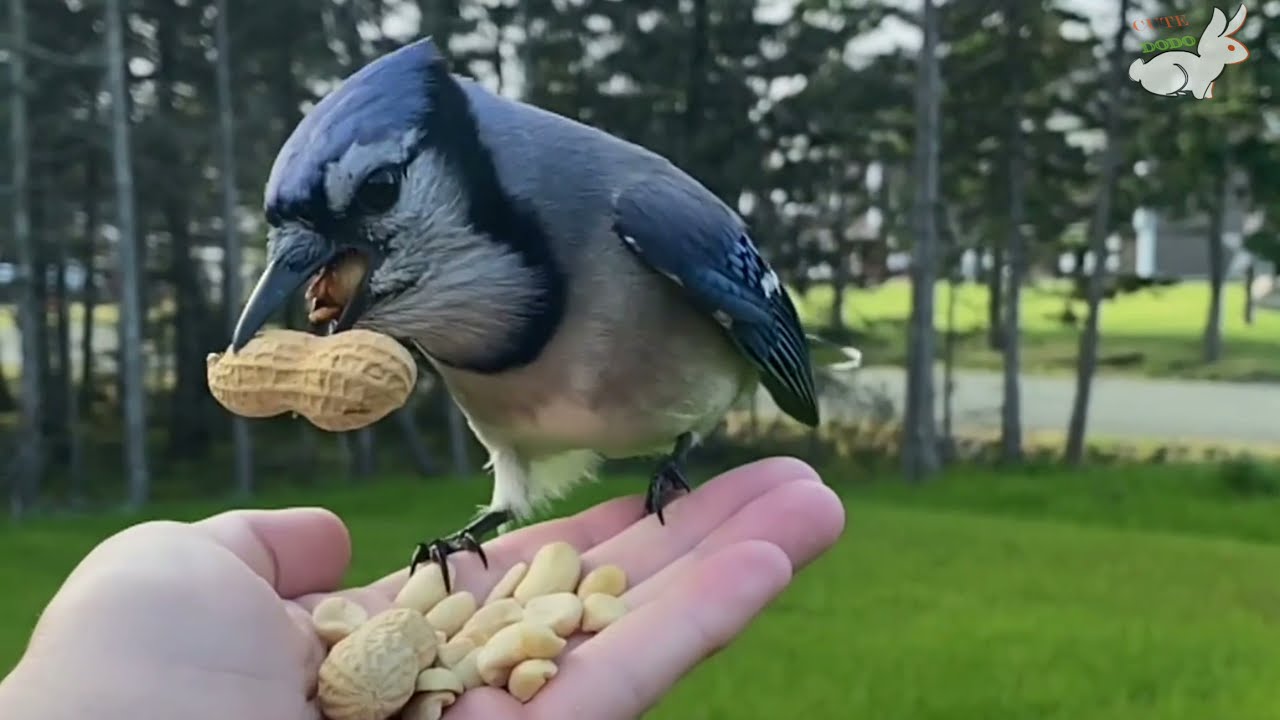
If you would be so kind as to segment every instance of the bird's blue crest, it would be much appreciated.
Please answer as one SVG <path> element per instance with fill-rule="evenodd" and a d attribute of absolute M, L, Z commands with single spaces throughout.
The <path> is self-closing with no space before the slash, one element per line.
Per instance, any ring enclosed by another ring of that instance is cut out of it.
<path fill-rule="evenodd" d="M 400 134 L 423 123 L 430 108 L 429 86 L 432 69 L 444 68 L 444 58 L 430 38 L 424 38 L 378 58 L 347 78 L 341 85 L 326 96 L 307 114 L 290 135 L 276 157 L 265 188 L 265 206 L 268 211 L 287 215 L 297 212 L 323 198 L 322 188 L 326 166 L 339 158 L 353 144 L 366 144 Z"/>

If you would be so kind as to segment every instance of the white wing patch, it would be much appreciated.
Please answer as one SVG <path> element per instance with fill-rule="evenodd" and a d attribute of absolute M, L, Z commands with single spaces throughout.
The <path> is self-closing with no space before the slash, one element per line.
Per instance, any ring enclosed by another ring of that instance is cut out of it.
<path fill-rule="evenodd" d="M 761 287 L 766 298 L 770 298 L 778 292 L 781 286 L 780 281 L 775 271 L 771 269 L 764 274 L 761 280 Z"/>

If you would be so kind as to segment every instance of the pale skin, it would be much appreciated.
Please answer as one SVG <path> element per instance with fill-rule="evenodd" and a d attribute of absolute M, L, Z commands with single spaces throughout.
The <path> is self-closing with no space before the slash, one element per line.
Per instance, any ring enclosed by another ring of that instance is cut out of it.
<path fill-rule="evenodd" d="M 0 717 L 39 717 L 43 720 L 151 718 L 274 720 L 319 720 L 314 700 L 316 673 L 325 651 L 310 627 L 309 610 L 336 591 L 376 612 L 387 607 L 407 576 L 403 570 L 363 587 L 338 589 L 353 550 L 341 519 L 320 508 L 293 508 L 274 511 L 231 511 L 193 523 L 155 522 L 134 526 L 102 542 L 82 561 L 48 605 L 18 666 L 0 684 Z M 573 643 L 558 661 L 561 673 L 525 706 L 498 689 L 481 688 L 465 693 L 445 715 L 451 720 L 560 720 L 565 717 L 630 720 L 653 706 L 689 670 L 729 643 L 790 583 L 792 575 L 834 544 L 844 528 L 844 510 L 836 495 L 802 462 L 777 457 L 723 474 L 667 506 L 665 527 L 643 511 L 641 496 L 613 499 L 573 516 L 529 526 L 486 543 L 487 572 L 472 553 L 450 556 L 459 585 L 483 599 L 506 570 L 552 540 L 564 540 L 581 550 L 587 568 L 613 562 L 626 570 L 632 587 L 625 596 L 632 612 L 596 636 Z"/>

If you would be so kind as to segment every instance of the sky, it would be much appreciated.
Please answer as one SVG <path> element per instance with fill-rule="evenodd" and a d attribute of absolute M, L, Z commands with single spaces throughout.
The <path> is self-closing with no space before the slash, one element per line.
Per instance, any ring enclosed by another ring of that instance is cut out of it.
<path fill-rule="evenodd" d="M 878 28 L 859 37 L 847 47 L 846 58 L 855 63 L 898 48 L 913 50 L 920 46 L 920 33 L 918 29 L 900 20 L 889 18 Z M 1117 21 L 1118 0 L 1057 0 L 1060 6 L 1071 8 L 1090 18 L 1093 32 L 1111 35 Z M 387 35 L 405 40 L 411 39 L 417 32 L 419 17 L 415 3 L 401 3 L 395 11 L 384 18 L 381 31 Z M 755 0 L 757 4 L 757 17 L 764 21 L 777 22 L 786 21 L 791 15 L 797 0 Z M 503 69 L 505 85 L 503 94 L 519 96 L 521 83 L 521 71 L 514 57 L 507 57 Z M 889 4 L 908 10 L 919 10 L 921 0 L 889 0 Z M 493 37 L 476 37 L 475 43 L 491 46 Z M 481 82 L 492 83 L 492 78 L 478 77 Z M 1136 4 L 1146 4 L 1141 0 L 1137 0 Z M 940 0 L 954 2 L 964 0 Z"/>

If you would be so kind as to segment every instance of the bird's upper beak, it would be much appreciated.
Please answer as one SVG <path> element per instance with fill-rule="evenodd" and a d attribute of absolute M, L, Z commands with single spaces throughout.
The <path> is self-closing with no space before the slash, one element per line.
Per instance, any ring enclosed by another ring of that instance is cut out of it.
<path fill-rule="evenodd" d="M 350 328 L 367 308 L 369 301 L 369 277 L 378 258 L 371 248 L 362 243 L 339 245 L 323 235 L 302 227 L 292 227 L 281 231 L 273 240 L 268 263 L 243 308 L 232 337 L 231 351 L 238 351 L 253 338 L 272 314 L 284 305 L 291 295 L 310 279 L 314 278 L 307 292 L 313 302 L 312 319 L 322 315 L 316 307 L 318 300 L 312 292 L 331 293 L 330 284 L 340 285 L 339 300 L 327 301 L 336 306 L 336 320 L 331 312 L 323 315 L 329 333 L 340 332 Z"/>

